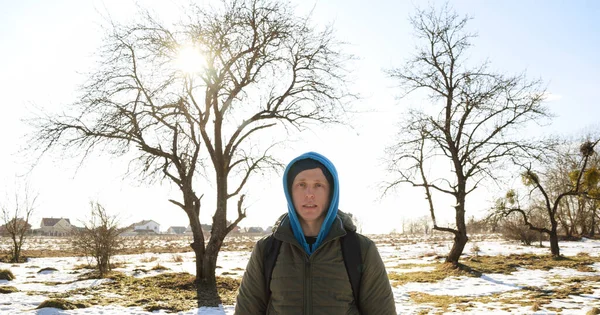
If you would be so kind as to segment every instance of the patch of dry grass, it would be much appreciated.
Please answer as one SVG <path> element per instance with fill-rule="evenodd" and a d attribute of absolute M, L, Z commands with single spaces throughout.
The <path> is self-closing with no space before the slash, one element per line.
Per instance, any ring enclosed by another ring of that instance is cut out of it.
<path fill-rule="evenodd" d="M 56 293 L 51 295 L 52 298 L 66 298 L 75 294 L 81 294 L 87 296 L 86 303 L 93 305 L 100 305 L 117 304 L 126 307 L 138 306 L 143 308 L 147 311 L 164 310 L 168 312 L 182 312 L 197 307 L 195 276 L 188 273 L 166 273 L 155 276 L 140 278 L 131 277 L 119 272 L 111 272 L 107 278 L 114 280 L 93 288 L 82 288 L 63 293 Z M 225 277 L 217 277 L 217 287 L 219 295 L 223 304 L 230 305 L 234 303 L 240 283 L 240 279 Z M 106 293 L 110 293 L 109 298 Z"/>
<path fill-rule="evenodd" d="M 143 263 L 146 263 L 153 262 L 159 259 L 157 258 L 159 257 L 153 256 L 149 257 L 142 258 L 140 261 Z"/>
<path fill-rule="evenodd" d="M 170 269 L 164 266 L 160 265 L 160 263 L 156 263 L 158 264 L 156 265 L 155 266 L 151 268 L 151 270 L 160 271 L 168 270 Z"/>
<path fill-rule="evenodd" d="M 89 307 L 87 304 L 79 302 L 72 302 L 68 300 L 62 299 L 50 299 L 42 302 L 37 308 L 38 309 L 49 307 L 50 308 L 55 308 L 65 310 L 71 310 L 81 308 L 85 308 Z"/>
<path fill-rule="evenodd" d="M 448 263 L 439 263 L 428 265 L 436 268 L 432 271 L 421 271 L 402 273 L 390 272 L 388 275 L 389 279 L 393 281 L 392 285 L 395 286 L 404 284 L 409 282 L 428 283 L 438 282 L 448 277 L 455 276 L 455 277 L 464 276 L 477 277 L 479 274 L 470 270 L 458 267 L 458 268 Z"/>
<path fill-rule="evenodd" d="M 530 287 L 524 287 L 520 290 L 500 293 L 484 296 L 464 296 L 432 295 L 420 292 L 409 292 L 410 297 L 415 303 L 428 305 L 441 312 L 452 311 L 464 312 L 475 306 L 473 303 L 487 304 L 492 303 L 500 303 L 508 305 L 503 310 L 510 311 L 512 307 L 530 307 L 532 311 L 545 310 L 560 313 L 562 308 L 543 307 L 553 300 L 570 298 L 570 296 L 587 295 L 592 294 L 600 281 L 600 276 L 583 276 L 566 278 L 558 277 L 550 281 L 552 285 L 548 288 Z M 553 258 L 548 255 L 539 255 L 523 254 L 525 255 L 493 256 L 483 256 L 466 260 L 456 268 L 449 264 L 434 264 L 436 270 L 429 272 L 413 272 L 402 274 L 390 272 L 390 278 L 395 285 L 403 284 L 409 282 L 436 282 L 451 276 L 479 276 L 483 273 L 495 273 L 508 274 L 515 271 L 520 267 L 530 269 L 539 269 L 548 270 L 554 268 L 568 268 L 583 271 L 591 269 L 590 265 L 600 260 L 600 258 L 587 255 L 579 255 L 567 258 L 563 257 Z"/>
<path fill-rule="evenodd" d="M 409 269 L 425 267 L 429 267 L 434 266 L 434 264 L 428 263 L 406 263 L 402 264 L 398 264 L 390 267 L 385 267 L 389 269 L 391 268 L 396 269 Z"/>
<path fill-rule="evenodd" d="M 596 262 L 600 262 L 600 257 L 592 257 L 583 255 L 570 257 L 553 257 L 549 255 L 521 254 L 512 254 L 507 256 L 500 255 L 498 256 L 485 256 L 473 257 L 463 260 L 462 263 L 472 269 L 484 273 L 494 273 L 509 274 L 516 271 L 519 268 L 548 270 L 559 267 L 575 269 L 581 271 L 586 271 L 591 269 L 590 265 Z"/>
<path fill-rule="evenodd" d="M 592 308 L 592 309 L 587 312 L 586 311 L 586 315 L 596 315 L 600 314 L 600 309 L 599 309 L 595 307 Z"/>
<path fill-rule="evenodd" d="M 6 269 L 0 269 L 0 280 L 6 280 L 11 281 L 15 279 L 15 277 L 13 273 L 10 270 Z"/>
<path fill-rule="evenodd" d="M 7 294 L 17 292 L 19 291 L 16 287 L 10 286 L 0 286 L 0 294 Z"/>
<path fill-rule="evenodd" d="M 172 260 L 173 258 L 173 262 L 183 262 L 184 260 L 182 255 L 180 255 L 176 254 L 178 255 L 173 255 Z"/>

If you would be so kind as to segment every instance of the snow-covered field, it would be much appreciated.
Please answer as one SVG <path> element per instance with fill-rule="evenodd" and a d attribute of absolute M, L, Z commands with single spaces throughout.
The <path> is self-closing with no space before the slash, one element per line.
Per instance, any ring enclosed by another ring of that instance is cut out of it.
<path fill-rule="evenodd" d="M 485 314 L 495 313 L 538 314 L 585 314 L 594 307 L 600 308 L 600 283 L 594 280 L 600 278 L 600 263 L 596 262 L 583 271 L 567 268 L 533 269 L 518 268 L 510 274 L 485 273 L 478 277 L 459 276 L 446 278 L 437 282 L 425 283 L 410 282 L 393 286 L 398 314 L 454 313 Z M 79 288 L 93 288 L 108 280 L 77 280 L 79 275 L 74 271 L 75 266 L 88 263 L 84 257 L 51 257 L 45 258 L 34 258 L 23 264 L 12 264 L 0 263 L 0 269 L 9 269 L 15 276 L 14 281 L 0 280 L 0 286 L 13 286 L 19 291 L 0 295 L 0 314 L 37 314 L 41 315 L 60 314 L 165 314 L 165 309 L 150 313 L 139 307 L 126 307 L 114 305 L 89 307 L 75 310 L 60 310 L 52 308 L 35 309 L 42 301 L 49 299 L 47 295 L 56 292 L 66 292 Z M 439 256 L 447 254 L 451 245 L 448 240 L 420 240 L 412 238 L 388 237 L 374 237 L 389 273 L 429 272 L 435 269 L 434 264 L 439 261 Z M 143 254 L 116 256 L 113 261 L 121 264 L 116 270 L 135 277 L 146 277 L 162 273 L 183 272 L 194 273 L 194 258 L 191 252 L 175 254 L 171 253 L 160 254 L 148 252 Z M 530 253 L 535 254 L 548 254 L 548 244 L 544 242 L 544 247 L 526 246 L 498 239 L 470 241 L 464 252 L 465 259 L 472 255 L 489 256 Z M 592 287 L 591 291 L 565 296 L 540 305 L 534 299 L 529 303 L 515 302 L 522 299 L 527 290 L 542 291 L 560 286 L 561 281 L 577 278 L 577 285 Z M 243 250 L 222 251 L 219 256 L 217 274 L 233 277 L 241 277 L 250 254 L 247 246 L 240 246 Z M 587 253 L 592 257 L 600 257 L 600 241 L 584 239 L 577 242 L 561 242 L 561 253 L 568 257 Z M 226 305 L 217 308 L 192 309 L 178 314 L 194 314 L 213 315 L 233 314 L 234 306 Z M 438 296 L 442 299 L 457 297 L 457 303 L 450 303 L 450 307 L 441 308 L 434 303 L 424 302 L 419 303 L 418 296 Z M 44 249 L 43 240 L 39 239 L 29 245 L 31 249 Z M 45 248 L 60 248 L 50 238 Z M 85 300 L 86 296 L 72 295 L 69 300 Z M 152 270 L 158 263 L 169 270 Z M 156 238 L 151 246 L 165 246 Z M 54 268 L 57 270 L 38 272 L 43 268 Z M 136 269 L 150 270 L 141 274 Z M 6 242 L 1 246 L 6 250 Z M 186 243 L 185 239 L 176 242 Z M 460 306 L 467 304 L 466 309 Z"/>

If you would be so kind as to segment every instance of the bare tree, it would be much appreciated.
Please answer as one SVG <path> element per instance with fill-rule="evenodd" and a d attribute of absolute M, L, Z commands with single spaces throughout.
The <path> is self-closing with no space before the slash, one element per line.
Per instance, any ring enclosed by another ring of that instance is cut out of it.
<path fill-rule="evenodd" d="M 532 187 L 529 195 L 530 199 L 535 197 L 532 193 L 537 192 L 540 196 L 549 221 L 544 226 L 535 224 L 532 220 L 528 212 L 521 205 L 519 198 L 512 197 L 507 199 L 497 207 L 496 211 L 503 216 L 508 216 L 514 213 L 520 214 L 525 224 L 532 230 L 547 234 L 550 240 L 550 246 L 551 254 L 556 257 L 560 256 L 560 252 L 558 236 L 558 222 L 557 218 L 559 206 L 564 198 L 582 196 L 591 197 L 590 191 L 593 186 L 596 186 L 600 177 L 598 172 L 586 172 L 589 160 L 595 153 L 594 148 L 600 140 L 586 141 L 580 147 L 581 159 L 579 165 L 579 169 L 574 172 L 573 181 L 562 191 L 557 193 L 556 197 L 552 196 L 538 173 L 534 172 L 530 166 L 528 166 L 522 176 L 524 185 Z M 593 182 L 595 183 L 592 185 L 585 184 Z"/>
<path fill-rule="evenodd" d="M 465 30 L 469 18 L 461 18 L 447 7 L 439 11 L 432 7 L 429 11 L 420 10 L 411 18 L 411 22 L 421 43 L 414 57 L 401 68 L 392 69 L 387 72 L 391 78 L 398 80 L 407 95 L 420 90 L 430 92 L 431 108 L 423 107 L 411 110 L 405 115 L 406 119 L 401 125 L 398 142 L 386 149 L 390 172 L 395 175 L 395 179 L 386 184 L 386 191 L 403 183 L 424 189 L 434 230 L 446 232 L 454 234 L 454 244 L 445 261 L 456 265 L 468 239 L 465 218 L 468 195 L 477 189 L 483 179 L 498 179 L 498 171 L 504 161 L 533 154 L 540 143 L 528 142 L 516 132 L 527 123 L 548 116 L 547 110 L 542 104 L 544 92 L 540 81 L 529 81 L 523 75 L 508 76 L 492 72 L 485 63 L 472 67 L 466 55 L 474 35 Z M 452 204 L 455 214 L 454 227 L 442 227 L 437 224 L 434 197 L 438 194 L 446 195 L 454 199 Z"/>
<path fill-rule="evenodd" d="M 34 211 L 38 194 L 32 194 L 27 186 L 26 186 L 22 192 L 15 191 L 14 197 L 14 201 L 5 203 L 2 204 L 2 217 L 4 225 L 2 227 L 2 232 L 10 237 L 12 241 L 12 245 L 10 257 L 10 262 L 18 263 L 22 261 L 21 250 L 26 238 L 27 234 L 31 232 L 31 225 L 29 221 Z"/>
<path fill-rule="evenodd" d="M 75 250 L 82 252 L 85 255 L 94 259 L 96 263 L 96 268 L 98 269 L 100 278 L 102 278 L 111 270 L 110 259 L 113 256 L 123 247 L 123 241 L 120 235 L 125 229 L 120 227 L 118 219 L 116 215 L 110 215 L 102 205 L 97 202 L 90 203 L 91 211 L 91 217 L 86 221 L 80 222 L 83 224 L 83 228 L 77 230 L 72 243 Z"/>
<path fill-rule="evenodd" d="M 138 174 L 170 180 L 181 190 L 181 198 L 171 202 L 187 213 L 193 235 L 192 247 L 195 253 L 198 298 L 213 295 L 205 301 L 199 301 L 199 305 L 215 305 L 220 302 L 217 294 L 215 272 L 217 257 L 225 237 L 246 215 L 244 200 L 248 180 L 258 172 L 281 168 L 282 164 L 270 154 L 273 144 L 261 144 L 256 141 L 258 136 L 275 138 L 286 131 L 306 129 L 313 123 L 333 123 L 342 121 L 346 105 L 353 97 L 346 91 L 346 63 L 351 57 L 342 54 L 330 28 L 319 30 L 310 25 L 308 19 L 295 16 L 288 4 L 280 1 L 258 0 L 227 1 L 215 6 L 192 7 L 186 12 L 189 19 L 169 28 L 145 12 L 142 22 L 132 25 L 111 24 L 101 55 L 103 62 L 83 88 L 83 95 L 69 114 L 42 117 L 38 122 L 35 141 L 45 150 L 59 146 L 86 155 L 96 148 L 117 155 L 133 150 L 140 167 Z M 216 189 L 216 205 L 213 212 L 211 236 L 206 243 L 200 221 L 202 189 L 196 173 L 209 180 L 212 176 Z M 183 71 L 176 66 L 184 51 L 200 54 L 203 64 L 200 71 Z M 228 203 L 237 200 L 237 217 L 228 223 Z"/>
<path fill-rule="evenodd" d="M 600 163 L 600 159 L 596 153 L 588 158 L 587 167 L 582 178 L 582 190 L 586 190 L 587 194 L 574 196 L 568 196 L 562 199 L 557 211 L 557 220 L 559 223 L 559 230 L 565 233 L 566 237 L 573 237 L 579 235 L 591 235 L 593 231 L 595 213 L 600 197 L 600 183 L 598 180 Z M 548 175 L 545 179 L 545 183 L 548 194 L 554 198 L 564 191 L 568 191 L 578 177 L 581 160 L 581 156 L 578 151 L 578 146 L 572 145 L 564 145 L 558 153 L 556 159 L 546 166 Z M 578 143 L 585 142 L 585 139 L 580 142 Z"/>

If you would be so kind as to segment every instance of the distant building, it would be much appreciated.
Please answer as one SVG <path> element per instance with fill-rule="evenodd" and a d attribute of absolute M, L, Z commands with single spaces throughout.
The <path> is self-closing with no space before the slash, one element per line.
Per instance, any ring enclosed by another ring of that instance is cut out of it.
<path fill-rule="evenodd" d="M 152 220 L 144 220 L 133 224 L 133 230 L 136 232 L 146 232 L 152 231 L 155 233 L 159 233 L 160 229 L 160 224 Z"/>
<path fill-rule="evenodd" d="M 201 227 L 202 231 L 205 236 L 210 234 L 212 229 L 212 225 L 208 224 L 201 224 Z M 191 234 L 193 233 L 190 225 L 189 224 L 185 230 L 184 234 Z"/>
<path fill-rule="evenodd" d="M 186 227 L 184 226 L 172 226 L 168 228 L 166 232 L 168 234 L 184 234 L 186 231 Z"/>
<path fill-rule="evenodd" d="M 70 222 L 69 218 L 42 218 L 40 228 L 40 232 L 42 235 L 57 236 L 64 236 L 69 235 L 75 231 L 74 226 Z"/>
<path fill-rule="evenodd" d="M 264 231 L 262 227 L 250 227 L 247 229 L 247 233 L 264 233 Z"/>

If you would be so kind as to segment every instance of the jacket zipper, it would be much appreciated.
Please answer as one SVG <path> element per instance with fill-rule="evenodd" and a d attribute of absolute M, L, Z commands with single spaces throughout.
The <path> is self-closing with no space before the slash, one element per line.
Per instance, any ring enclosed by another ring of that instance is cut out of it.
<path fill-rule="evenodd" d="M 311 268 L 310 257 L 307 258 L 305 265 L 305 281 L 304 292 L 305 296 L 304 303 L 304 310 L 303 314 L 308 315 L 312 314 L 311 309 L 312 311 L 312 298 L 310 288 L 312 283 L 311 278 Z"/>

